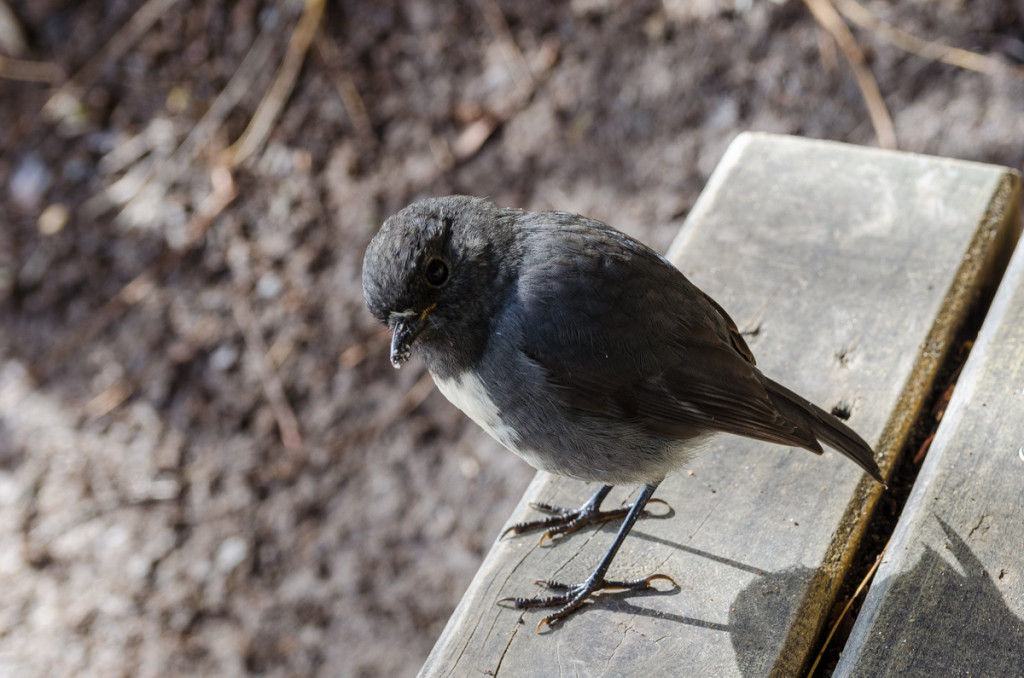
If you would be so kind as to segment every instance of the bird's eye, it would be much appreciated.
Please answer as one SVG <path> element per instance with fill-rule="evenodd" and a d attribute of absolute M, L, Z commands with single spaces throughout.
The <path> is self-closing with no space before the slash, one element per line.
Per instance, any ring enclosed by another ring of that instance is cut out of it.
<path fill-rule="evenodd" d="M 426 277 L 429 284 L 435 287 L 440 287 L 446 284 L 449 278 L 449 270 L 445 262 L 438 258 L 433 258 L 428 262 L 426 270 Z"/>

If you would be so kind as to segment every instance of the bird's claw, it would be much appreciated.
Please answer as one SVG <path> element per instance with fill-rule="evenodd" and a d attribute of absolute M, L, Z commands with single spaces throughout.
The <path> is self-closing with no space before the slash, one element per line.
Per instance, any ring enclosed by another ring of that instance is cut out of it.
<path fill-rule="evenodd" d="M 502 539 L 511 534 L 519 534 L 540 529 L 545 529 L 540 541 L 541 546 L 546 539 L 552 539 L 556 536 L 571 534 L 585 527 L 625 517 L 632 507 L 632 503 L 622 505 L 617 509 L 602 511 L 588 504 L 578 509 L 568 509 L 537 502 L 530 502 L 531 508 L 550 515 L 540 520 L 519 522 L 505 529 L 501 535 Z M 658 503 L 668 506 L 667 502 L 653 497 L 648 503 Z M 643 513 L 644 517 L 653 515 L 645 509 Z"/>
<path fill-rule="evenodd" d="M 629 590 L 640 591 L 653 588 L 650 583 L 657 580 L 665 580 L 676 586 L 675 580 L 665 574 L 654 574 L 640 579 L 615 581 L 592 577 L 579 584 L 567 584 L 551 580 L 537 580 L 536 584 L 548 590 L 562 592 L 555 595 L 529 598 L 515 597 L 506 597 L 496 601 L 500 604 L 507 603 L 517 609 L 525 609 L 561 606 L 558 610 L 542 619 L 538 625 L 537 632 L 544 626 L 560 620 L 580 609 L 592 594 L 602 590 Z"/>

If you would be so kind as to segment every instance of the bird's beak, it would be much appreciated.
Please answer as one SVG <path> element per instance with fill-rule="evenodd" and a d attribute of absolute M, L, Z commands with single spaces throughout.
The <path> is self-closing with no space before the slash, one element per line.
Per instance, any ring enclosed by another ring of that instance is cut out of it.
<path fill-rule="evenodd" d="M 409 359 L 411 346 L 423 328 L 428 314 L 435 308 L 436 303 L 419 313 L 409 311 L 392 314 L 393 321 L 392 326 L 393 334 L 390 349 L 390 361 L 397 370 Z"/>

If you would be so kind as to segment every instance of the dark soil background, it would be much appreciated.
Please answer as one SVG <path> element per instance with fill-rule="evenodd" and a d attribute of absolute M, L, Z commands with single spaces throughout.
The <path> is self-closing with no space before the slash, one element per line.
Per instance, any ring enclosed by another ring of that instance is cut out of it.
<path fill-rule="evenodd" d="M 360 277 L 363 250 L 383 219 L 417 197 L 457 192 L 488 196 L 501 204 L 578 211 L 611 223 L 665 250 L 730 140 L 742 130 L 762 130 L 873 145 L 875 136 L 850 68 L 804 4 L 795 0 L 516 1 L 352 0 L 328 4 L 303 62 L 288 50 L 303 12 L 301 0 L 151 1 L 159 17 L 134 40 L 123 39 L 141 1 L 5 0 L 0 9 L 0 54 L 49 64 L 50 84 L 0 78 L 0 674 L 13 677 L 72 676 L 270 675 L 399 676 L 415 673 L 533 473 L 437 395 L 416 358 L 397 373 L 386 360 L 387 338 L 362 304 Z M 1015 70 L 981 74 L 907 54 L 869 30 L 852 27 L 894 120 L 899 149 L 1021 167 L 1024 156 L 1024 8 L 1018 0 L 867 2 L 874 15 L 919 37 L 982 53 Z M 229 169 L 224 152 L 243 132 L 285 61 L 298 65 L 266 140 L 250 157 Z M 47 106 L 60 84 L 84 67 L 86 71 Z"/>

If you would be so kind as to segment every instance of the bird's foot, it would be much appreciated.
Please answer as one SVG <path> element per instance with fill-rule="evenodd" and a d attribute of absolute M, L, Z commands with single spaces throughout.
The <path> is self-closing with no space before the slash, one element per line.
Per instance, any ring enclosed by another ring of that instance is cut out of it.
<path fill-rule="evenodd" d="M 625 504 L 618 508 L 605 511 L 600 510 L 592 501 L 577 509 L 568 509 L 537 502 L 530 502 L 531 508 L 550 515 L 541 520 L 519 522 L 506 529 L 502 534 L 502 538 L 511 533 L 516 535 L 535 530 L 545 529 L 540 542 L 558 535 L 570 534 L 588 526 L 626 517 L 634 504 Z M 667 506 L 667 503 L 659 499 L 652 499 L 647 503 L 659 503 Z M 649 511 L 644 510 L 643 515 L 651 515 Z"/>
<path fill-rule="evenodd" d="M 541 620 L 537 627 L 538 633 L 544 625 L 549 625 L 568 616 L 582 607 L 587 599 L 595 592 L 603 590 L 628 590 L 639 591 L 653 588 L 651 582 L 657 580 L 666 580 L 676 585 L 671 577 L 661 574 L 655 574 L 639 579 L 620 581 L 611 581 L 593 575 L 582 583 L 568 585 L 553 581 L 539 581 L 535 583 L 551 591 L 561 592 L 553 595 L 530 598 L 507 597 L 500 599 L 498 603 L 508 603 L 517 609 L 526 609 L 538 607 L 550 607 L 561 606 L 558 610 Z"/>

